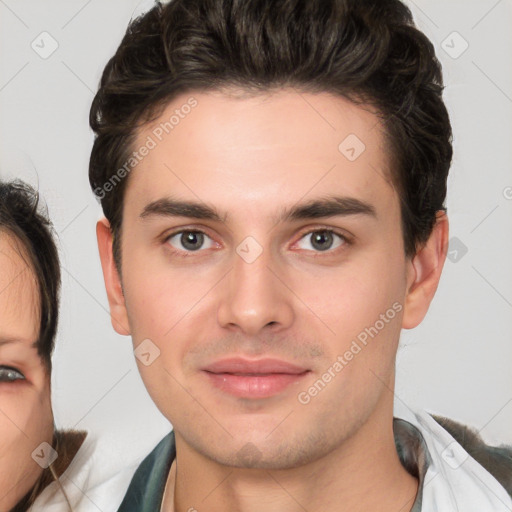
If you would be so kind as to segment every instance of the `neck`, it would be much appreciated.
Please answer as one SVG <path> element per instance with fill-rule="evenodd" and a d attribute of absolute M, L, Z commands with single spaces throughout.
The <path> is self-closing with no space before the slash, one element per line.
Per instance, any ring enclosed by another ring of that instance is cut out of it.
<path fill-rule="evenodd" d="M 168 490 L 162 509 L 166 512 L 185 512 L 206 509 L 212 512 L 235 510 L 242 512 L 255 512 L 260 510 L 286 512 L 303 512 L 307 510 L 321 510 L 325 512 L 360 512 L 377 509 L 382 512 L 411 511 L 418 489 L 418 480 L 406 471 L 399 460 L 393 436 L 392 392 L 390 398 L 380 405 L 356 433 L 327 455 L 299 467 L 280 470 L 252 469 L 227 467 L 201 455 L 187 444 L 179 434 L 175 432 L 178 457 L 168 480 Z"/>

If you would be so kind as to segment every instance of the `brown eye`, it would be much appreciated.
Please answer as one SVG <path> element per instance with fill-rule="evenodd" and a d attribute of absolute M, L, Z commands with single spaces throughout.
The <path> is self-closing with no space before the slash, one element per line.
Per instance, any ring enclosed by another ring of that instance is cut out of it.
<path fill-rule="evenodd" d="M 18 370 L 14 368 L 5 366 L 0 366 L 0 382 L 13 382 L 19 380 L 25 380 L 25 376 Z"/>

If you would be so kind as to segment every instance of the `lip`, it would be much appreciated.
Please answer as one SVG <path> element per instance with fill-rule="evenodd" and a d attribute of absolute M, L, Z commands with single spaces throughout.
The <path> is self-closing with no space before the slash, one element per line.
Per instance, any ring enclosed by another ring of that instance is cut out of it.
<path fill-rule="evenodd" d="M 292 364 L 282 360 L 268 358 L 257 360 L 252 360 L 240 358 L 227 358 L 212 363 L 201 369 L 212 384 L 219 389 L 234 396 L 245 398 L 267 398 L 275 395 L 283 391 L 289 386 L 303 379 L 305 375 L 310 373 L 309 369 Z"/>
<path fill-rule="evenodd" d="M 307 368 L 301 367 L 282 360 L 269 358 L 255 360 L 233 357 L 235 358 L 228 358 L 216 361 L 201 369 L 213 373 L 228 373 L 251 374 L 270 374 L 274 373 L 285 374 L 299 374 L 309 370 Z"/>

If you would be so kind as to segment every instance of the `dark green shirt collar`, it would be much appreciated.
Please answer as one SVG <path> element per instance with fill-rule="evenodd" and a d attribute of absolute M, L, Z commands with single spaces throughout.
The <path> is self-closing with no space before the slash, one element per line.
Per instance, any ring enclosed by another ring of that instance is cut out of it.
<path fill-rule="evenodd" d="M 117 512 L 159 512 L 161 506 L 167 478 L 172 463 L 176 456 L 175 439 L 173 430 L 168 435 L 164 437 L 148 456 L 145 458 L 136 471 L 133 477 L 124 499 Z"/>

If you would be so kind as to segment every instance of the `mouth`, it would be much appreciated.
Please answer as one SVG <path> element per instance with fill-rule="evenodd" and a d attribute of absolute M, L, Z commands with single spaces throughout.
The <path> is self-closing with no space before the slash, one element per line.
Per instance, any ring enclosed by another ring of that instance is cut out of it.
<path fill-rule="evenodd" d="M 291 385 L 298 382 L 310 373 L 309 369 L 294 365 L 285 361 L 274 359 L 250 360 L 238 358 L 233 358 L 217 361 L 201 369 L 207 377 L 211 384 L 222 391 L 237 397 L 258 399 L 271 397 L 282 392 Z"/>

